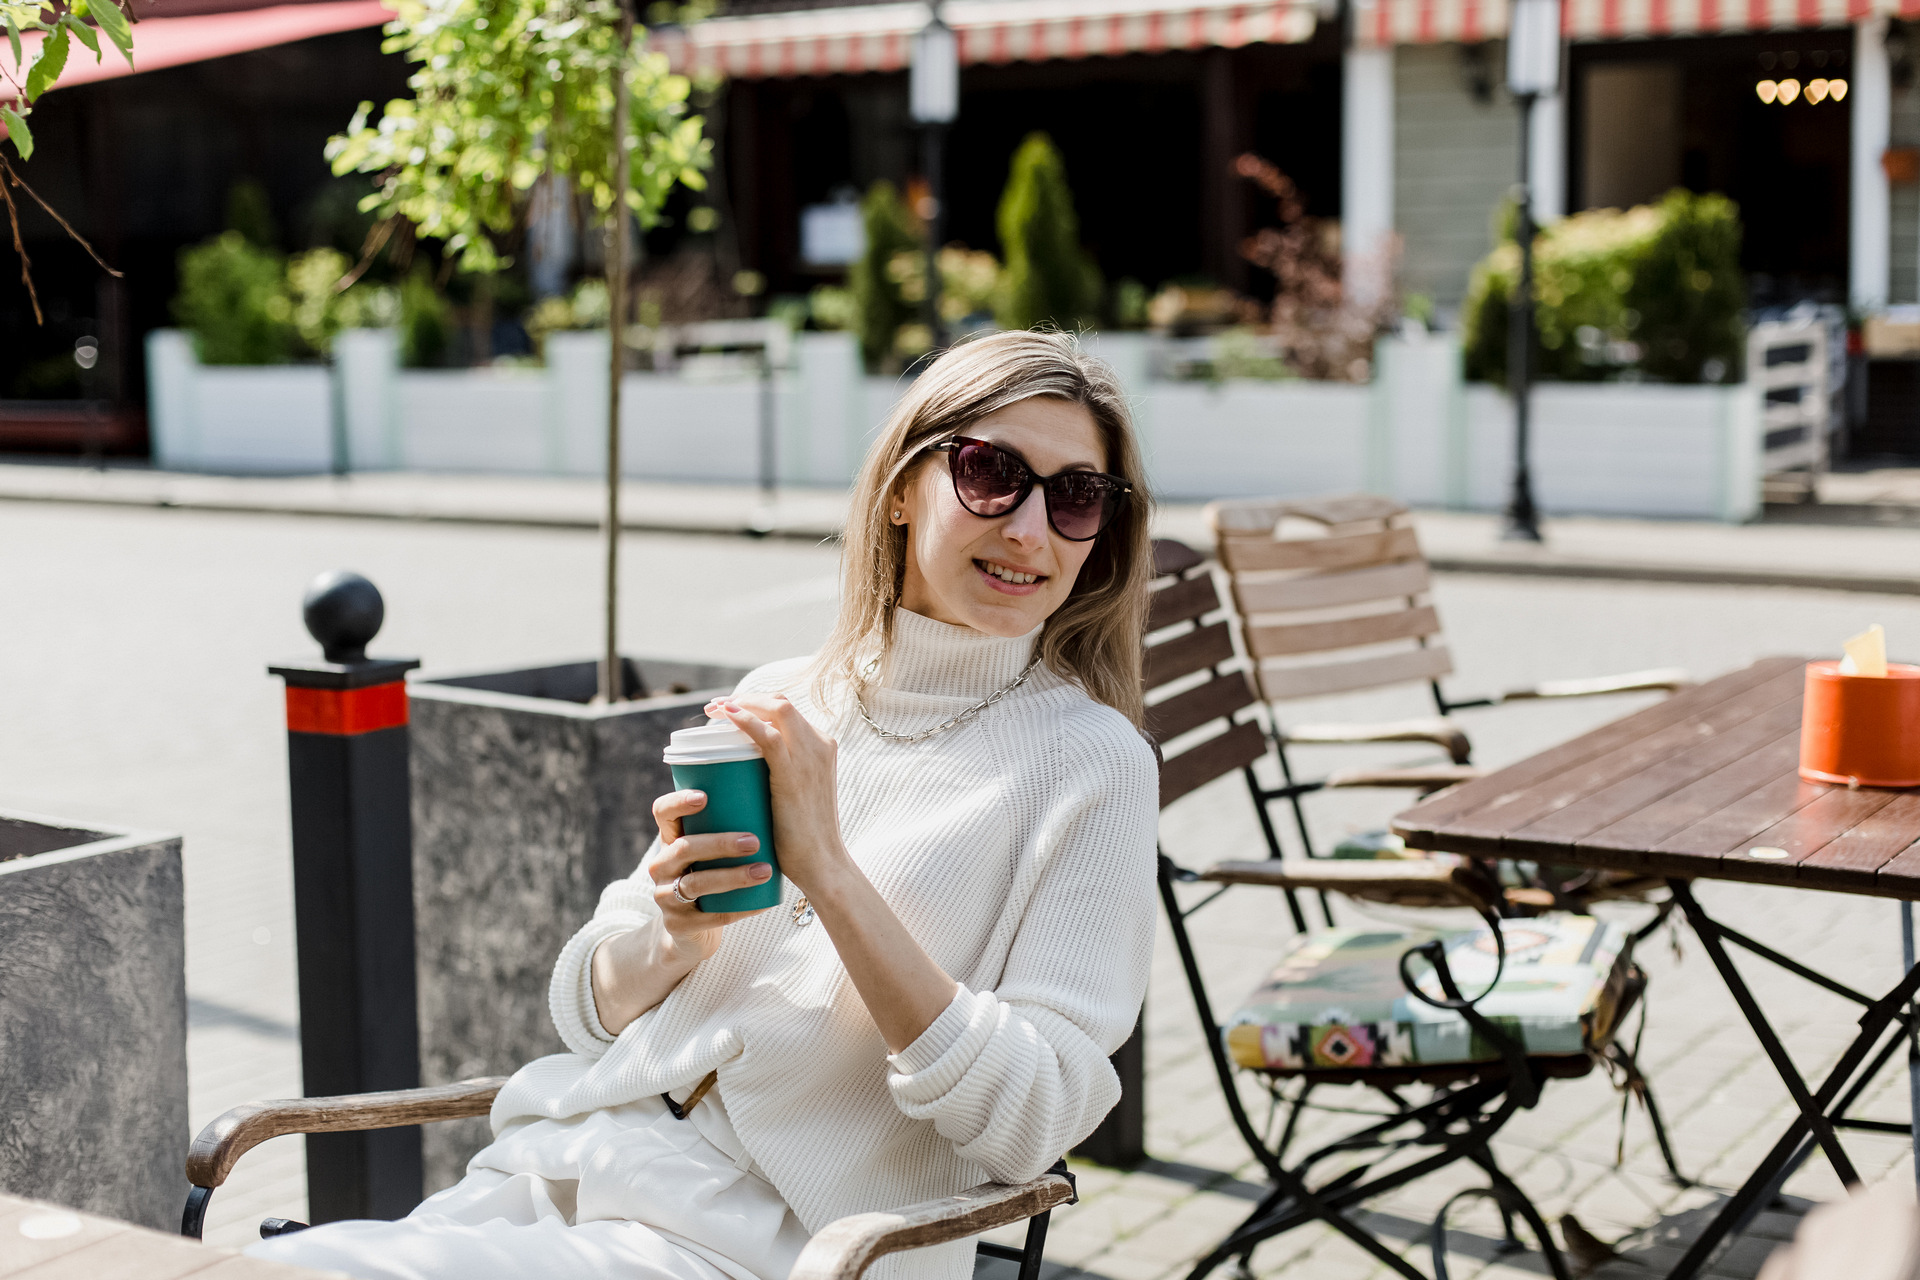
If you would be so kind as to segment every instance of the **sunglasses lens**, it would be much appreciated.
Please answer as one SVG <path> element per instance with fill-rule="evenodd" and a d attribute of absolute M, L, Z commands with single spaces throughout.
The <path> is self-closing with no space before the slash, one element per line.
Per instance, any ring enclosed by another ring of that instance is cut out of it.
<path fill-rule="evenodd" d="M 991 446 L 968 444 L 952 453 L 951 466 L 956 492 L 970 512 L 978 516 L 989 517 L 1003 514 L 1014 506 L 1032 480 L 1031 472 L 1016 458 Z"/>
<path fill-rule="evenodd" d="M 1105 478 L 1093 473 L 1065 473 L 1051 478 L 1046 485 L 1046 496 L 1049 515 L 1055 527 L 1064 538 L 1080 541 L 1091 539 L 1103 529 L 1117 508 L 1120 494 Z"/>

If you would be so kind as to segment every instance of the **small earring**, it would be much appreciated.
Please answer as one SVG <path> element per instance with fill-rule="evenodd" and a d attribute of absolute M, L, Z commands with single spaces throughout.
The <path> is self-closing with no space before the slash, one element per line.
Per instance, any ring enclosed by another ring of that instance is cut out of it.
<path fill-rule="evenodd" d="M 896 523 L 901 523 L 904 518 L 904 513 L 899 510 L 895 510 L 892 514 L 893 521 Z"/>

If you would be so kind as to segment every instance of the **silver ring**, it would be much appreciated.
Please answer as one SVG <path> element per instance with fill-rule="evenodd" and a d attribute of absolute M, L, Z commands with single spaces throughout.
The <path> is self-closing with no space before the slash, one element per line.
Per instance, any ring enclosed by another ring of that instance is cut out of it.
<path fill-rule="evenodd" d="M 697 905 L 698 898 L 688 898 L 681 893 L 681 877 L 676 877 L 671 886 L 674 898 L 688 905 Z"/>

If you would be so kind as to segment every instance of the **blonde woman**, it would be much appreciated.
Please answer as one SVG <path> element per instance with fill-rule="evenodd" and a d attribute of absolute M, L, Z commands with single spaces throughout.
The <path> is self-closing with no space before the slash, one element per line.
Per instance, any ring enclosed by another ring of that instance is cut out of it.
<path fill-rule="evenodd" d="M 690 864 L 754 848 L 753 836 L 681 834 L 705 797 L 680 791 L 655 802 L 660 838 L 560 954 L 551 984 L 551 1012 L 570 1053 L 534 1061 L 511 1079 L 492 1110 L 496 1141 L 473 1159 L 466 1178 L 397 1223 L 341 1222 L 262 1243 L 253 1253 L 369 1277 L 784 1280 L 810 1234 L 837 1218 L 1039 1174 L 1098 1125 L 1120 1093 L 1108 1058 L 1135 1025 L 1151 960 L 1157 780 L 1153 753 L 1140 733 L 1140 647 L 1149 564 L 1148 499 L 1125 404 L 1110 372 L 1063 334 L 996 334 L 949 351 L 913 384 L 866 461 L 853 493 L 839 622 L 819 655 L 764 666 L 710 709 L 755 739 L 768 759 L 786 903 L 760 913 L 702 914 L 698 898 L 765 880 L 764 865 L 691 872 Z M 966 1242 L 884 1258 L 873 1275 L 967 1280 L 973 1249 Z"/>

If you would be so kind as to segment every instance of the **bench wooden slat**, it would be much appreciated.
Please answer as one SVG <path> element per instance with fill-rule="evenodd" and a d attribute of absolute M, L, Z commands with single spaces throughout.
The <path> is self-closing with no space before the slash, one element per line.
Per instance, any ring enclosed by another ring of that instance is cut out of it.
<path fill-rule="evenodd" d="M 1194 577 L 1179 580 L 1150 595 L 1148 630 L 1153 631 L 1181 622 L 1199 618 L 1219 607 L 1219 598 L 1210 574 L 1201 574 Z"/>
<path fill-rule="evenodd" d="M 1148 689 L 1157 688 L 1183 676 L 1234 659 L 1229 623 L 1222 621 L 1147 648 L 1145 655 L 1145 684 Z"/>
<path fill-rule="evenodd" d="M 1265 754 L 1268 746 L 1266 737 L 1256 723 L 1238 723 L 1227 731 L 1166 761 L 1160 768 L 1160 804 L 1162 808 L 1218 778 L 1252 763 Z"/>
<path fill-rule="evenodd" d="M 1430 589 L 1429 566 L 1422 560 L 1410 560 L 1366 568 L 1298 576 L 1272 578 L 1236 576 L 1233 587 L 1237 607 L 1243 615 L 1250 615 L 1341 606 L 1391 598 L 1413 597 Z"/>
<path fill-rule="evenodd" d="M 1215 678 L 1146 709 L 1146 728 L 1156 742 L 1164 742 L 1200 727 L 1210 721 L 1230 716 L 1235 712 L 1256 702 L 1257 698 L 1244 673 L 1232 672 Z"/>
<path fill-rule="evenodd" d="M 1411 527 L 1376 532 L 1308 539 L 1276 540 L 1269 536 L 1223 536 L 1217 544 L 1223 564 L 1232 572 L 1311 569 L 1351 569 L 1421 557 L 1415 532 Z"/>
<path fill-rule="evenodd" d="M 1320 622 L 1247 626 L 1244 633 L 1251 656 L 1260 659 L 1353 648 L 1373 644 L 1432 636 L 1440 631 L 1439 615 L 1430 605 L 1412 608 Z"/>
<path fill-rule="evenodd" d="M 1453 671 L 1447 647 L 1438 645 L 1361 660 L 1285 667 L 1262 663 L 1259 678 L 1261 689 L 1270 701 L 1281 701 L 1439 678 Z"/>

